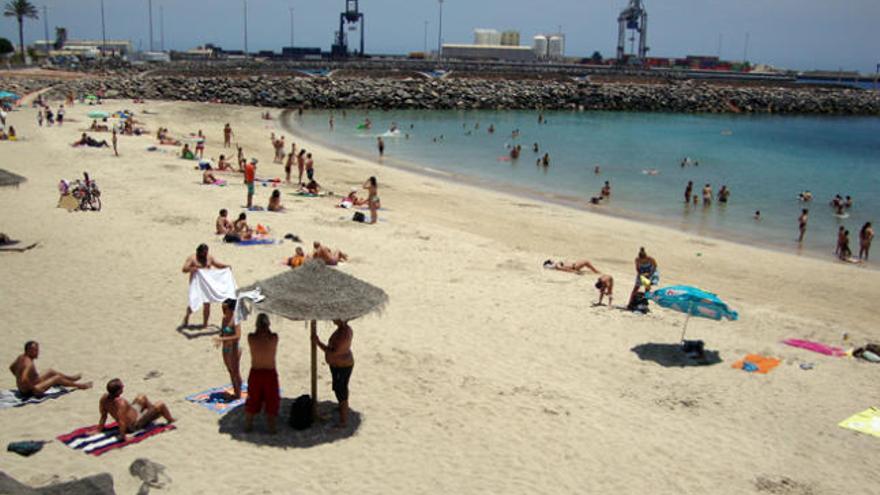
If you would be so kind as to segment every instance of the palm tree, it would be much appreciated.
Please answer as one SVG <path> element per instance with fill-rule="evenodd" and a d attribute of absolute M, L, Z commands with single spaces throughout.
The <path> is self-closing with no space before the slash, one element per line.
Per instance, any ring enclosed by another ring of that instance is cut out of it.
<path fill-rule="evenodd" d="M 38 10 L 29 0 L 9 0 L 6 5 L 3 15 L 7 17 L 16 17 L 19 27 L 19 33 L 20 47 L 22 63 L 26 60 L 25 55 L 25 48 L 23 34 L 23 23 L 25 18 L 38 19 Z"/>

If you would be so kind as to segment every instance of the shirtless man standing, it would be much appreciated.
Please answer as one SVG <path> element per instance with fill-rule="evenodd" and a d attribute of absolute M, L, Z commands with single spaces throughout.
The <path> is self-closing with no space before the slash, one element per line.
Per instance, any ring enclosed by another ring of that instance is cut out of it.
<path fill-rule="evenodd" d="M 223 130 L 224 134 L 224 148 L 228 148 L 231 147 L 231 139 L 233 135 L 232 129 L 229 123 L 226 123 Z"/>
<path fill-rule="evenodd" d="M 146 427 L 161 416 L 165 419 L 168 424 L 175 422 L 175 418 L 171 416 L 168 407 L 162 402 L 151 403 L 145 395 L 139 395 L 130 403 L 122 397 L 124 385 L 120 379 L 114 378 L 106 384 L 107 393 L 102 396 L 99 402 L 100 418 L 96 431 L 104 431 L 108 415 L 115 419 L 118 425 L 120 440 L 124 442 L 128 433 L 133 433 Z M 134 408 L 132 404 L 140 408 L 140 413 Z"/>
<path fill-rule="evenodd" d="M 279 386 L 276 368 L 276 356 L 278 341 L 278 335 L 270 331 L 269 316 L 262 312 L 256 319 L 256 331 L 247 335 L 251 358 L 251 368 L 248 379 L 248 396 L 245 406 L 245 431 L 252 431 L 254 416 L 260 412 L 265 404 L 265 411 L 269 430 L 272 434 L 277 432 L 276 420 L 279 412 L 280 404 Z"/>
<path fill-rule="evenodd" d="M 329 339 L 326 345 L 322 343 L 316 334 L 312 334 L 312 340 L 325 354 L 325 360 L 330 368 L 332 377 L 332 386 L 338 402 L 340 419 L 339 427 L 347 426 L 349 407 L 349 392 L 348 387 L 354 364 L 354 360 L 351 348 L 353 337 L 353 331 L 346 321 L 333 320 L 337 328 Z"/>
<path fill-rule="evenodd" d="M 217 261 L 208 253 L 209 249 L 205 243 L 198 246 L 195 254 L 187 258 L 181 272 L 189 274 L 189 281 L 191 282 L 194 275 L 199 269 L 217 268 L 218 269 L 231 268 L 231 266 Z M 203 316 L 204 318 L 202 328 L 208 327 L 208 322 L 210 315 L 210 303 L 205 303 L 203 309 Z M 185 317 L 182 324 L 183 327 L 189 327 L 189 319 L 192 311 L 187 304 Z"/>
<path fill-rule="evenodd" d="M 24 397 L 40 397 L 50 388 L 54 386 L 74 387 L 82 390 L 92 388 L 92 382 L 78 383 L 81 378 L 80 375 L 69 376 L 55 371 L 51 369 L 41 375 L 37 370 L 34 362 L 39 356 L 39 344 L 34 341 L 28 341 L 24 347 L 24 353 L 17 357 L 15 361 L 10 365 L 9 369 L 16 378 L 16 383 L 20 394 Z"/>

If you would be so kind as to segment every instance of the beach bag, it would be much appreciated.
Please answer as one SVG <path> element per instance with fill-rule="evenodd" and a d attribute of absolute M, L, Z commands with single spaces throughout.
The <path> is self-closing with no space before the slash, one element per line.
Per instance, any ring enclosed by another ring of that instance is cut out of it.
<path fill-rule="evenodd" d="M 229 233 L 231 234 L 226 234 L 223 239 L 225 243 L 236 243 L 241 242 L 241 239 L 239 235 L 233 234 Z"/>
<path fill-rule="evenodd" d="M 296 430 L 304 430 L 310 427 L 313 423 L 312 410 L 312 400 L 309 394 L 304 394 L 295 399 L 291 405 L 289 419 L 289 426 Z"/>
<path fill-rule="evenodd" d="M 648 300 L 643 292 L 638 292 L 631 300 L 628 306 L 627 305 L 627 310 L 632 311 L 636 311 L 641 312 L 645 314 L 649 312 L 648 305 Z"/>
<path fill-rule="evenodd" d="M 355 212 L 353 216 L 353 221 L 362 223 L 365 222 L 366 218 L 363 212 Z"/>

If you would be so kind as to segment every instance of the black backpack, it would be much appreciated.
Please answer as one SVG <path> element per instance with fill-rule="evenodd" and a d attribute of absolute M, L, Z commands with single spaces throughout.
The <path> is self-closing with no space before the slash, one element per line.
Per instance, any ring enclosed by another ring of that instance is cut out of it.
<path fill-rule="evenodd" d="M 310 427 L 313 423 L 312 410 L 312 400 L 309 394 L 304 394 L 295 399 L 291 405 L 289 419 L 289 424 L 291 428 L 298 430 L 304 430 Z"/>

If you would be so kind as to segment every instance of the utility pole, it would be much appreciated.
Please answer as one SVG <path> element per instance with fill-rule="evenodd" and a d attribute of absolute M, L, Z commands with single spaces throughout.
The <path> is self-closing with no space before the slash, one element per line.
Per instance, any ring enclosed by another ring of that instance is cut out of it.
<path fill-rule="evenodd" d="M 248 56 L 248 47 L 247 24 L 247 0 L 243 0 L 244 8 L 244 56 L 246 60 Z"/>
<path fill-rule="evenodd" d="M 438 38 L 438 46 L 437 57 L 439 60 L 442 56 L 442 24 L 443 4 L 444 0 L 438 0 L 439 4 L 439 15 Z"/>
<path fill-rule="evenodd" d="M 102 58 L 106 56 L 107 47 L 106 46 L 106 36 L 105 19 L 104 4 L 104 0 L 101 0 L 101 15 L 102 37 Z"/>
<path fill-rule="evenodd" d="M 294 46 L 294 8 L 290 6 L 289 10 L 290 18 L 290 47 L 293 48 Z"/>
<path fill-rule="evenodd" d="M 152 16 L 153 12 L 152 7 L 152 0 L 148 0 L 149 16 L 149 46 L 151 53 L 154 49 L 153 34 L 153 20 Z"/>
<path fill-rule="evenodd" d="M 160 7 L 160 49 L 163 53 L 165 51 L 164 48 L 165 35 L 164 28 L 164 8 L 161 4 Z"/>
<path fill-rule="evenodd" d="M 743 62 L 749 61 L 748 60 L 748 55 L 749 41 L 750 33 L 746 32 L 745 38 L 744 49 Z"/>
<path fill-rule="evenodd" d="M 721 56 L 723 38 L 723 34 L 719 34 L 718 37 L 717 52 L 717 56 L 720 60 Z"/>
<path fill-rule="evenodd" d="M 47 43 L 45 47 L 46 55 L 48 56 L 50 48 L 49 29 L 47 8 L 44 4 L 43 9 L 44 29 L 45 35 L 45 39 Z"/>

